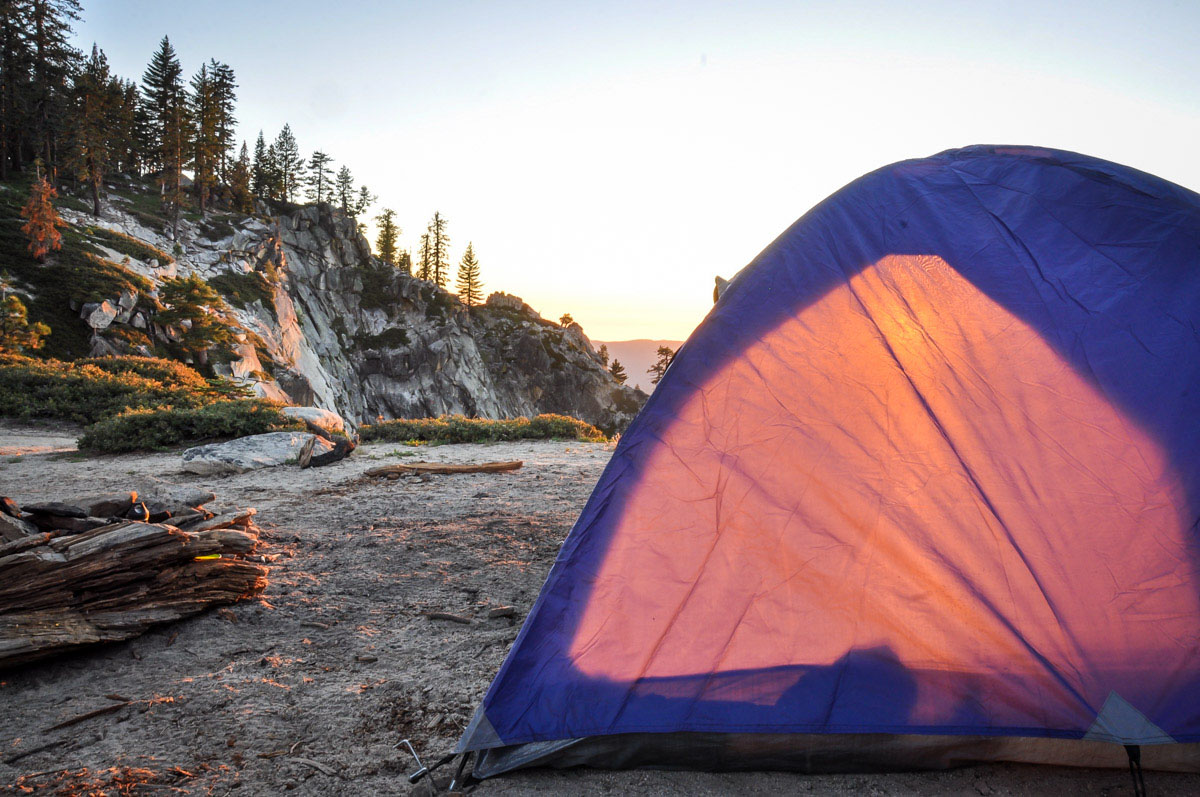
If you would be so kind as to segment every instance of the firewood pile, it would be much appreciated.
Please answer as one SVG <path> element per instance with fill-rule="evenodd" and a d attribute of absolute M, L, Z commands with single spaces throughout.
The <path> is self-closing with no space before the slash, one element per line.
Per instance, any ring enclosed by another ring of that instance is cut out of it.
<path fill-rule="evenodd" d="M 266 587 L 265 557 L 254 555 L 259 540 L 253 508 L 215 512 L 203 506 L 216 498 L 212 493 L 171 486 L 146 497 L 133 492 L 98 497 L 75 504 L 52 502 L 19 506 L 10 498 L 0 498 L 0 670 L 83 646 L 132 638 L 155 626 L 260 593 Z"/>

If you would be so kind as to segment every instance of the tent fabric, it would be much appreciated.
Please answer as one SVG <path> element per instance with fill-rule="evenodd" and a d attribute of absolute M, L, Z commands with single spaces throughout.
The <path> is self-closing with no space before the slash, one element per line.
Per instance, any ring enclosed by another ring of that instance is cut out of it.
<path fill-rule="evenodd" d="M 529 744 L 538 763 L 596 737 L 636 739 L 644 752 L 650 734 L 700 738 L 809 737 L 814 734 L 1038 738 L 1149 745 L 1200 741 L 1200 195 L 1142 172 L 1082 155 L 1035 148 L 978 146 L 891 165 L 857 180 L 802 217 L 738 274 L 688 341 L 619 445 L 567 540 L 530 615 L 458 748 L 502 753 Z"/>

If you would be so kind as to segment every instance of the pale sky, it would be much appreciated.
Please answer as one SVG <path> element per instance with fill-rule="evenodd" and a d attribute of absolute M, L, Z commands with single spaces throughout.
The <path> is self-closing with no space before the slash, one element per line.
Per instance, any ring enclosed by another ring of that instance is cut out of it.
<path fill-rule="evenodd" d="M 435 209 L 448 217 L 455 265 L 468 241 L 474 242 L 486 289 L 518 294 L 549 319 L 569 311 L 593 339 L 685 338 L 710 308 L 713 276 L 735 273 L 807 209 L 861 174 L 898 160 L 977 143 L 1038 145 L 1079 151 L 1133 166 L 1200 190 L 1200 2 L 705 2 L 399 2 L 283 0 L 84 0 L 84 22 L 76 27 L 79 47 L 100 43 L 118 74 L 139 79 L 162 34 L 169 34 L 188 76 L 210 57 L 229 63 L 238 75 L 240 132 L 251 144 L 261 127 L 269 140 L 288 121 L 306 154 L 322 148 L 381 197 L 375 209 L 395 208 L 405 248 L 413 248 Z"/>

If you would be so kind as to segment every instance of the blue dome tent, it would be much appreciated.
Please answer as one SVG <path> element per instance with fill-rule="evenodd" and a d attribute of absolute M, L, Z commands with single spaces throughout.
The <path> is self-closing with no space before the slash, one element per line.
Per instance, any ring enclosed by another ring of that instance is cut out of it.
<path fill-rule="evenodd" d="M 1145 173 L 1090 157 L 1036 148 L 979 146 L 892 165 L 853 182 L 802 217 L 738 274 L 678 354 L 642 412 L 621 440 L 458 749 L 478 752 L 474 770 L 480 778 L 531 765 L 852 771 L 925 768 L 994 760 L 1124 766 L 1124 745 L 1141 747 L 1147 766 L 1200 770 L 1200 318 L 1200 195 Z"/>

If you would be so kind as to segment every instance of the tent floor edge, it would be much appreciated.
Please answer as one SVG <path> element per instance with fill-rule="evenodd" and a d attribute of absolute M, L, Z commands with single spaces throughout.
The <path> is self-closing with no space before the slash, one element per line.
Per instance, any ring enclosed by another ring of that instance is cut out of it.
<path fill-rule="evenodd" d="M 635 733 L 513 745 L 479 751 L 472 771 L 475 778 L 484 779 L 510 771 L 534 767 L 620 769 L 685 769 L 705 771 L 775 770 L 814 774 L 894 772 L 940 770 L 999 762 L 1110 769 L 1132 768 L 1133 762 L 1122 744 L 1100 741 L 1027 737 L 873 734 L 769 734 L 688 732 L 663 734 Z M 1140 768 L 1174 772 L 1200 772 L 1200 742 L 1148 745 L 1141 748 Z"/>

